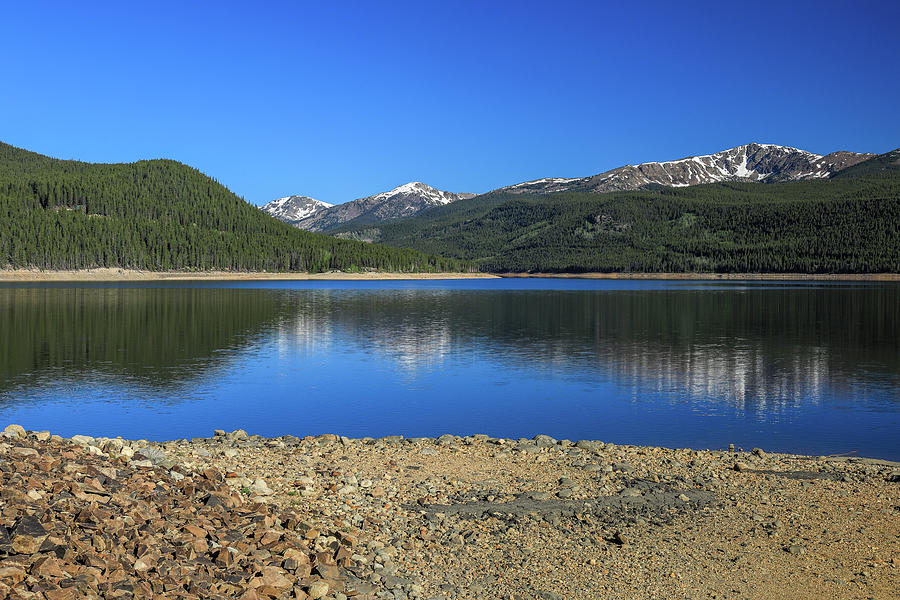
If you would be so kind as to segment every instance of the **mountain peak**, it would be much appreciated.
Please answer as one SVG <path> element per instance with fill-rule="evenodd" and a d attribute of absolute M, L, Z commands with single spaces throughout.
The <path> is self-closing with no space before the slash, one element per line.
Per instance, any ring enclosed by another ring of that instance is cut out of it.
<path fill-rule="evenodd" d="M 261 210 L 280 220 L 294 224 L 313 215 L 317 212 L 324 209 L 334 206 L 307 196 L 292 195 L 274 200 L 261 207 Z"/>
<path fill-rule="evenodd" d="M 350 221 L 373 223 L 411 216 L 429 207 L 448 204 L 460 199 L 472 197 L 474 194 L 457 194 L 440 190 L 419 181 L 411 181 L 388 191 L 334 206 L 318 203 L 319 207 L 312 207 L 302 218 L 284 218 L 278 210 L 285 198 L 271 202 L 262 208 L 272 216 L 291 223 L 298 227 L 312 231 L 327 231 Z M 292 196 L 291 198 L 307 198 L 300 196 Z M 309 201 L 318 202 L 308 197 Z M 288 216 L 296 214 L 292 212 Z"/>
<path fill-rule="evenodd" d="M 691 156 L 674 160 L 627 165 L 589 177 L 570 179 L 550 178 L 517 184 L 500 190 L 510 193 L 550 193 L 566 191 L 607 192 L 649 189 L 656 187 L 679 187 L 729 181 L 775 182 L 826 178 L 843 169 L 868 159 L 874 155 L 848 152 L 835 152 L 824 156 L 792 147 L 753 142 L 708 155 Z"/>

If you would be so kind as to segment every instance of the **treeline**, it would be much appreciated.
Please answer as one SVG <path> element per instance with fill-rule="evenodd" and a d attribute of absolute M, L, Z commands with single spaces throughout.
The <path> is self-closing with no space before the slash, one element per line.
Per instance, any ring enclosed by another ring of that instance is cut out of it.
<path fill-rule="evenodd" d="M 855 273 L 900 272 L 900 170 L 860 168 L 861 176 L 778 184 L 728 183 L 652 191 L 603 194 L 574 193 L 534 196 L 492 194 L 425 211 L 414 218 L 355 230 L 337 230 L 339 234 L 477 262 L 483 270 L 498 272 L 694 272 Z"/>
<path fill-rule="evenodd" d="M 0 143 L 0 267 L 56 269 L 111 267 L 150 270 L 303 271 L 307 272 L 373 270 L 399 272 L 472 270 L 473 266 L 457 259 L 428 256 L 418 251 L 360 243 L 302 231 L 269 217 L 199 171 L 171 160 L 155 160 L 124 164 L 94 164 L 53 159 Z"/>

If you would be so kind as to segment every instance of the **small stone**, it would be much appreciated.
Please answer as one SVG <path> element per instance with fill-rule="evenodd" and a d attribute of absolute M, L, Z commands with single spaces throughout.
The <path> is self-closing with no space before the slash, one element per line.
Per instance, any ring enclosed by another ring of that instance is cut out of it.
<path fill-rule="evenodd" d="M 741 472 L 745 472 L 749 470 L 751 468 L 746 463 L 742 462 L 736 462 L 734 465 L 733 469 L 736 471 Z"/>
<path fill-rule="evenodd" d="M 551 447 L 557 445 L 557 440 L 550 436 L 544 435 L 538 435 L 533 438 L 534 444 L 539 447 Z"/>
<path fill-rule="evenodd" d="M 784 549 L 792 555 L 798 555 L 805 554 L 807 550 L 806 546 L 802 544 L 791 544 Z"/>
<path fill-rule="evenodd" d="M 134 456 L 140 459 L 142 458 L 150 461 L 154 465 L 159 465 L 166 461 L 167 457 L 165 451 L 154 447 L 142 447 L 135 449 Z"/>
<path fill-rule="evenodd" d="M 688 502 L 690 501 L 690 497 L 683 493 L 678 496 L 678 499 L 684 502 Z"/>
<path fill-rule="evenodd" d="M 270 496 L 274 494 L 274 491 L 270 488 L 265 480 L 261 478 L 257 478 L 249 488 L 251 493 L 258 496 Z"/>
<path fill-rule="evenodd" d="M 220 429 L 216 429 L 213 433 L 214 433 L 214 437 L 225 437 L 226 433 L 225 431 Z"/>
<path fill-rule="evenodd" d="M 21 447 L 16 447 L 9 450 L 9 455 L 13 458 L 23 460 L 39 455 L 37 451 L 31 448 Z"/>
<path fill-rule="evenodd" d="M 617 531 L 613 536 L 613 541 L 617 544 L 623 546 L 628 543 L 627 539 L 623 532 Z"/>
<path fill-rule="evenodd" d="M 642 492 L 637 488 L 629 487 L 631 488 L 626 488 L 621 491 L 619 495 L 626 497 L 637 497 L 642 496 Z"/>
<path fill-rule="evenodd" d="M 307 590 L 307 594 L 311 600 L 316 600 L 324 597 L 328 594 L 329 590 L 329 585 L 324 582 L 315 582 L 310 585 Z"/>
<path fill-rule="evenodd" d="M 9 534 L 11 543 L 11 547 L 15 553 L 24 554 L 32 554 L 36 553 L 47 536 L 48 532 L 38 520 L 33 516 L 26 515 L 20 518 Z"/>
<path fill-rule="evenodd" d="M 763 450 L 762 449 L 757 447 L 752 449 L 752 454 L 753 454 L 760 458 L 765 458 L 767 457 L 767 453 Z"/>
<path fill-rule="evenodd" d="M 15 438 L 26 438 L 26 433 L 25 429 L 21 425 L 15 424 L 10 424 L 4 429 L 4 433 L 6 437 Z"/>
<path fill-rule="evenodd" d="M 86 446 L 94 444 L 95 440 L 93 437 L 81 435 L 75 435 L 70 438 L 73 443 L 80 446 Z"/>
<path fill-rule="evenodd" d="M 584 440 L 580 440 L 575 443 L 575 447 L 585 450 L 589 451 L 594 452 L 598 451 L 602 449 L 604 445 L 602 441 Z"/>

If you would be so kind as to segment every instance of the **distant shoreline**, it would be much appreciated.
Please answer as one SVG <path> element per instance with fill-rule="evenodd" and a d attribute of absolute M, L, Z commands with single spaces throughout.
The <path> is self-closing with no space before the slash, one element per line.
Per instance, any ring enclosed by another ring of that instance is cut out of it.
<path fill-rule="evenodd" d="M 394 280 L 430 280 L 528 278 L 619 280 L 750 281 L 856 281 L 895 282 L 900 281 L 900 273 L 850 274 L 760 273 L 526 273 L 417 273 L 371 272 L 356 273 L 338 272 L 311 273 L 297 272 L 149 271 L 112 268 L 72 270 L 0 269 L 0 282 L 106 282 L 129 281 L 236 281 L 321 280 L 361 281 Z"/>
<path fill-rule="evenodd" d="M 295 280 L 394 280 L 486 279 L 498 278 L 497 275 L 485 273 L 402 273 L 380 272 L 349 273 L 341 272 L 309 273 L 285 272 L 234 272 L 212 271 L 201 272 L 147 271 L 112 268 L 100 268 L 84 270 L 52 270 L 12 269 L 0 270 L 0 282 L 106 282 L 129 281 L 218 281 Z"/>
<path fill-rule="evenodd" d="M 816 274 L 794 273 L 502 273 L 499 277 L 510 278 L 540 278 L 585 279 L 633 280 L 685 280 L 767 281 L 900 281 L 900 273 L 850 274 Z"/>

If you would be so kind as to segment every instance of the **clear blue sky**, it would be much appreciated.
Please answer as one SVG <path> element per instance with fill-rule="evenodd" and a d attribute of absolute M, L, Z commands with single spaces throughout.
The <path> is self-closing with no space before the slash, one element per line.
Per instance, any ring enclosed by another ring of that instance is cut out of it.
<path fill-rule="evenodd" d="M 824 154 L 837 149 L 883 152 L 900 146 L 900 2 L 607 2 L 467 2 L 419 0 L 414 2 L 126 2 L 0 2 L 0 141 L 57 157 L 109 163 L 166 156 L 195 166 L 257 205 L 288 194 L 303 194 L 338 203 L 418 180 L 452 191 L 482 192 L 511 183 L 548 176 L 573 177 L 594 174 L 624 164 L 710 153 L 751 141 L 785 144 Z"/>

